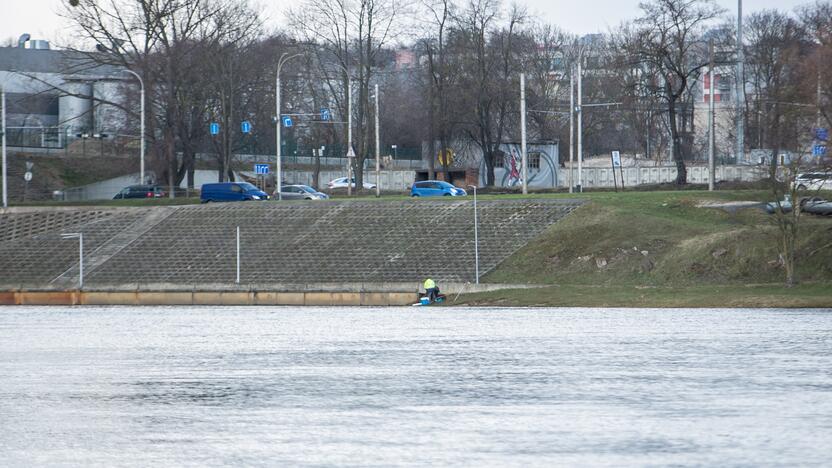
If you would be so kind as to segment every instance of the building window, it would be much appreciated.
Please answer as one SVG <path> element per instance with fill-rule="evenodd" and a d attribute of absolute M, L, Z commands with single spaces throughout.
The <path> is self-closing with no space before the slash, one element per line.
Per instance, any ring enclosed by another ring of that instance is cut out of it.
<path fill-rule="evenodd" d="M 540 169 L 541 152 L 528 152 L 528 167 L 532 169 Z"/>

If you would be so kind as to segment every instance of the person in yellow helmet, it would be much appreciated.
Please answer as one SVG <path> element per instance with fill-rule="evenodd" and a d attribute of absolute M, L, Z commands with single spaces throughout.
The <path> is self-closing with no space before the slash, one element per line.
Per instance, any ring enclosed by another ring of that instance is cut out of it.
<path fill-rule="evenodd" d="M 423 286 L 424 286 L 426 294 L 432 304 L 436 299 L 439 294 L 439 289 L 431 278 L 427 278 L 424 282 Z"/>

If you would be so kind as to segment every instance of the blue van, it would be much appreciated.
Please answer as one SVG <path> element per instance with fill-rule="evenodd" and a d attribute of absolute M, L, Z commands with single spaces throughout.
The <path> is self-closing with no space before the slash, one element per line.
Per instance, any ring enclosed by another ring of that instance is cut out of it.
<path fill-rule="evenodd" d="M 225 183 L 219 183 L 203 184 L 201 190 L 201 203 L 214 202 L 238 201 L 255 200 L 265 200 L 269 199 L 269 195 L 250 183 L 244 182 L 229 182 Z"/>

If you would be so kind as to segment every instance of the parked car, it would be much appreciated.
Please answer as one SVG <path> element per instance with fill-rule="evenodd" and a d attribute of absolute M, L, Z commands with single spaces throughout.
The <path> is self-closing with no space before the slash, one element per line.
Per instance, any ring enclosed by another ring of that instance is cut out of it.
<path fill-rule="evenodd" d="M 832 190 L 832 173 L 816 172 L 811 173 L 806 173 L 798 174 L 794 182 L 799 190 Z"/>
<path fill-rule="evenodd" d="M 140 198 L 138 199 L 151 198 L 161 198 L 166 196 L 166 193 L 161 186 L 155 185 L 131 185 L 123 189 L 114 196 L 113 199 L 133 199 Z"/>
<path fill-rule="evenodd" d="M 832 202 L 819 197 L 802 197 L 800 201 L 801 210 L 804 212 L 819 215 L 832 215 Z M 791 201 L 787 198 L 779 202 L 784 212 L 790 212 L 792 209 Z M 777 203 L 771 202 L 765 205 L 766 212 L 773 215 L 777 210 Z"/>
<path fill-rule="evenodd" d="M 328 183 L 329 189 L 343 188 L 347 188 L 348 184 L 347 181 L 348 177 L 343 177 L 334 179 Z M 367 182 L 363 182 L 363 189 L 375 189 L 377 185 Z M 349 186 L 355 187 L 355 177 L 350 180 Z"/>
<path fill-rule="evenodd" d="M 464 189 L 456 187 L 448 182 L 432 180 L 424 181 L 415 182 L 411 188 L 411 196 L 414 197 L 439 196 L 463 196 L 468 195 Z"/>
<path fill-rule="evenodd" d="M 214 183 L 202 185 L 200 198 L 202 203 L 213 202 L 238 201 L 255 200 L 269 200 L 269 195 L 248 182 L 228 182 L 226 183 Z"/>
<path fill-rule="evenodd" d="M 327 199 L 330 197 L 323 193 L 317 191 L 313 188 L 307 185 L 283 185 L 281 187 L 280 198 L 284 200 L 302 199 L 311 200 L 320 200 Z M 276 193 L 274 198 L 278 198 Z"/>

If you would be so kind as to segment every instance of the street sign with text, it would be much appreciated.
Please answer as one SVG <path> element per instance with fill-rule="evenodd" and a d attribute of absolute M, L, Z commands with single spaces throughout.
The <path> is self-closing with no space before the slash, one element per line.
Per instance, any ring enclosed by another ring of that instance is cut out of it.
<path fill-rule="evenodd" d="M 329 108 L 321 108 L 320 111 L 320 117 L 322 121 L 329 121 L 331 118 L 331 116 Z"/>
<path fill-rule="evenodd" d="M 818 140 L 823 141 L 827 141 L 828 139 L 829 133 L 829 129 L 825 128 L 816 128 L 815 131 L 815 138 Z"/>
<path fill-rule="evenodd" d="M 255 167 L 255 173 L 258 175 L 265 175 L 269 174 L 269 165 L 267 164 L 255 164 L 254 169 Z"/>

